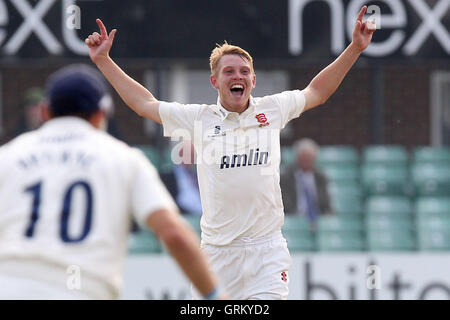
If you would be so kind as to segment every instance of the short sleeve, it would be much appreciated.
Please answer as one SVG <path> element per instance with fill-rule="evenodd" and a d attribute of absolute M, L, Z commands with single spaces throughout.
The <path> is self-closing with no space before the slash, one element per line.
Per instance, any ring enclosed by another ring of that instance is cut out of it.
<path fill-rule="evenodd" d="M 164 136 L 169 137 L 178 137 L 185 136 L 186 133 L 189 133 L 191 138 L 193 135 L 195 122 L 201 109 L 201 105 L 189 104 L 187 105 L 174 102 L 161 102 L 159 108 L 159 112 L 163 127 L 164 131 Z"/>
<path fill-rule="evenodd" d="M 162 182 L 156 169 L 147 159 L 141 151 L 133 149 L 135 161 L 133 180 L 131 183 L 132 196 L 131 197 L 131 208 L 135 218 L 141 227 L 147 228 L 146 220 L 154 211 L 162 209 L 170 209 L 172 210 L 177 208 L 173 199 Z"/>
<path fill-rule="evenodd" d="M 289 121 L 298 117 L 299 117 L 305 106 L 305 97 L 302 91 L 298 90 L 294 90 L 290 91 L 285 91 L 278 94 L 272 96 L 276 101 L 280 108 L 281 114 L 281 128 L 284 128 Z"/>

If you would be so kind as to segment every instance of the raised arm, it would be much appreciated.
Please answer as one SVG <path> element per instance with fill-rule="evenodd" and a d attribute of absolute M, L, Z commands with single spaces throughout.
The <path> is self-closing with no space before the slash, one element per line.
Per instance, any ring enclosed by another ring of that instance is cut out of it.
<path fill-rule="evenodd" d="M 306 99 L 305 111 L 325 103 L 328 99 L 336 90 L 339 86 L 348 72 L 356 61 L 361 53 L 367 48 L 371 41 L 374 32 L 376 28 L 374 22 L 370 21 L 363 22 L 362 19 L 368 7 L 364 6 L 359 13 L 356 22 L 354 29 L 351 43 L 338 58 L 319 73 L 303 91 Z"/>
<path fill-rule="evenodd" d="M 109 53 L 113 43 L 117 30 L 115 29 L 108 34 L 106 28 L 100 19 L 95 20 L 100 28 L 100 34 L 95 32 L 88 36 L 85 41 L 89 48 L 89 55 L 92 60 L 128 106 L 141 116 L 152 120 L 158 123 L 162 123 L 159 114 L 159 101 L 143 86 L 130 77 L 110 58 Z"/>

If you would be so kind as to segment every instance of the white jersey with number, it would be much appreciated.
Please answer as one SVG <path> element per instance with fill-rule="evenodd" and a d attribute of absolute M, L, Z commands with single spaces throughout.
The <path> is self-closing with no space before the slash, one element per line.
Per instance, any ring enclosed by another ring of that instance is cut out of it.
<path fill-rule="evenodd" d="M 132 217 L 144 228 L 148 217 L 155 210 L 175 207 L 174 202 L 160 180 L 157 171 L 139 150 L 132 148 L 101 131 L 94 128 L 87 122 L 75 117 L 64 117 L 50 120 L 39 129 L 22 135 L 0 148 L 0 281 L 5 278 L 31 278 L 38 281 L 48 281 L 50 286 L 61 287 L 61 281 L 66 281 L 69 288 L 72 275 L 80 275 L 81 287 L 92 288 L 90 297 L 117 297 L 121 282 L 122 266 L 126 253 Z M 1 288 L 8 283 L 0 283 Z"/>
<path fill-rule="evenodd" d="M 290 120 L 299 116 L 305 107 L 305 96 L 301 91 L 295 90 L 258 98 L 251 97 L 249 107 L 241 114 L 227 111 L 218 101 L 217 105 L 190 105 L 162 102 L 159 109 L 165 136 L 192 140 L 197 154 L 197 168 L 203 213 L 201 223 L 203 244 L 226 245 L 239 238 L 257 239 L 280 230 L 284 220 L 283 206 L 279 181 L 280 147 L 279 132 Z"/>

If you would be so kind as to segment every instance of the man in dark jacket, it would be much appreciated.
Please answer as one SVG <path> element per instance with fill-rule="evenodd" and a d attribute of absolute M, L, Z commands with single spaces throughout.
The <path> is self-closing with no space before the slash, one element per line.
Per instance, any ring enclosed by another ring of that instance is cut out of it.
<path fill-rule="evenodd" d="M 315 164 L 318 152 L 318 146 L 312 139 L 302 139 L 294 144 L 295 157 L 295 161 L 293 165 L 282 172 L 280 181 L 285 214 L 299 214 L 307 216 L 310 220 L 313 228 L 315 227 L 317 220 L 320 215 L 332 213 L 331 202 L 327 187 L 327 179 L 323 172 L 318 169 Z"/>

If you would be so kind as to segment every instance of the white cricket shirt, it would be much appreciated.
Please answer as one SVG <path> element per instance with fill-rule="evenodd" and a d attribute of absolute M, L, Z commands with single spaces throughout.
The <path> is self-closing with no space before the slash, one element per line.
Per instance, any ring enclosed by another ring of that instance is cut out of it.
<path fill-rule="evenodd" d="M 37 130 L 20 136 L 0 148 L 0 267 L 9 260 L 20 261 L 39 261 L 39 265 L 59 266 L 64 275 L 68 266 L 77 266 L 81 272 L 81 281 L 85 277 L 97 280 L 116 295 L 121 283 L 122 266 L 125 257 L 132 214 L 141 226 L 145 226 L 147 217 L 156 210 L 175 207 L 174 202 L 159 178 L 157 171 L 139 150 L 132 148 L 101 131 L 94 128 L 87 122 L 75 117 L 64 117 L 50 120 Z M 26 277 L 35 276 L 39 279 L 46 279 L 43 274 L 25 275 Z M 5 270 L 1 273 L 10 272 L 18 277 L 17 270 Z"/>
<path fill-rule="evenodd" d="M 279 132 L 290 120 L 299 116 L 305 105 L 305 95 L 298 89 L 260 98 L 251 97 L 249 106 L 243 113 L 230 112 L 221 106 L 220 101 L 215 105 L 184 104 L 161 102 L 159 111 L 164 129 L 164 135 L 193 141 L 197 156 L 197 171 L 203 211 L 201 220 L 202 244 L 225 245 L 238 238 L 256 239 L 280 230 L 284 220 L 283 206 L 279 182 L 280 146 Z"/>

